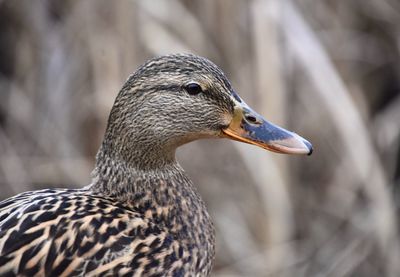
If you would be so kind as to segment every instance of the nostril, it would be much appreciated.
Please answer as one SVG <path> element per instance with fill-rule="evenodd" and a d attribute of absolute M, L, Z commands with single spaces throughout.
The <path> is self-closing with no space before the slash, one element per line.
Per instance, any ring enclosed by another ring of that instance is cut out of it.
<path fill-rule="evenodd" d="M 252 115 L 245 115 L 245 119 L 250 123 L 254 124 L 258 123 L 258 122 L 256 117 Z"/>

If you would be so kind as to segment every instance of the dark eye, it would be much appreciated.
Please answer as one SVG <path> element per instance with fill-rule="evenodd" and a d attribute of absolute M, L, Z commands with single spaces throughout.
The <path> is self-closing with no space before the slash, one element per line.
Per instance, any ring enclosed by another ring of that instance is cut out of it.
<path fill-rule="evenodd" d="M 185 86 L 185 90 L 191 95 L 195 95 L 198 94 L 203 91 L 200 85 L 196 83 L 190 83 Z"/>

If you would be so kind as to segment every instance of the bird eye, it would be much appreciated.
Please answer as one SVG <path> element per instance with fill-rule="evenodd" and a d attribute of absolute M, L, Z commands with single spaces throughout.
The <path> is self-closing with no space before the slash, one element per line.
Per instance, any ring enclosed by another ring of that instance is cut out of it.
<path fill-rule="evenodd" d="M 191 95 L 195 95 L 198 94 L 203 91 L 200 85 L 196 83 L 190 83 L 185 86 L 185 90 Z"/>

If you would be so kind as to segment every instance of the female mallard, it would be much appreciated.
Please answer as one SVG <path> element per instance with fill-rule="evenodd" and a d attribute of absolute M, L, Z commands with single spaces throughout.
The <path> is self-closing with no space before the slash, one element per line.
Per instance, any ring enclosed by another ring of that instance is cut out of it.
<path fill-rule="evenodd" d="M 299 136 L 269 123 L 245 104 L 235 92 L 221 70 L 207 59 L 191 55 L 178 54 L 160 57 L 148 61 L 129 78 L 119 93 L 110 114 L 105 136 L 97 156 L 91 184 L 81 189 L 50 189 L 22 193 L 0 203 L 0 276 L 24 275 L 29 276 L 123 276 L 206 276 L 211 271 L 214 254 L 214 229 L 204 203 L 191 182 L 175 159 L 175 148 L 191 141 L 202 138 L 219 137 L 228 138 L 260 146 L 266 149 L 282 153 L 311 154 L 312 148 L 311 144 Z"/>

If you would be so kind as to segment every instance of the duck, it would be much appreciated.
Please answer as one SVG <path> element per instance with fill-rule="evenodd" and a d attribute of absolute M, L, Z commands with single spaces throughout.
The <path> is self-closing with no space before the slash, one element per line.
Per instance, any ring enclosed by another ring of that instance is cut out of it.
<path fill-rule="evenodd" d="M 215 256 L 215 237 L 213 224 L 205 205 L 195 186 L 176 159 L 175 154 L 177 148 L 192 141 L 205 138 L 226 138 L 254 145 L 278 153 L 311 155 L 313 148 L 311 143 L 300 136 L 271 123 L 253 110 L 238 95 L 221 69 L 208 59 L 191 54 L 172 54 L 153 58 L 142 65 L 129 77 L 117 95 L 109 116 L 104 137 L 97 154 L 90 184 L 78 189 L 46 189 L 21 193 L 0 202 L 0 276 L 206 276 L 210 274 Z"/>

